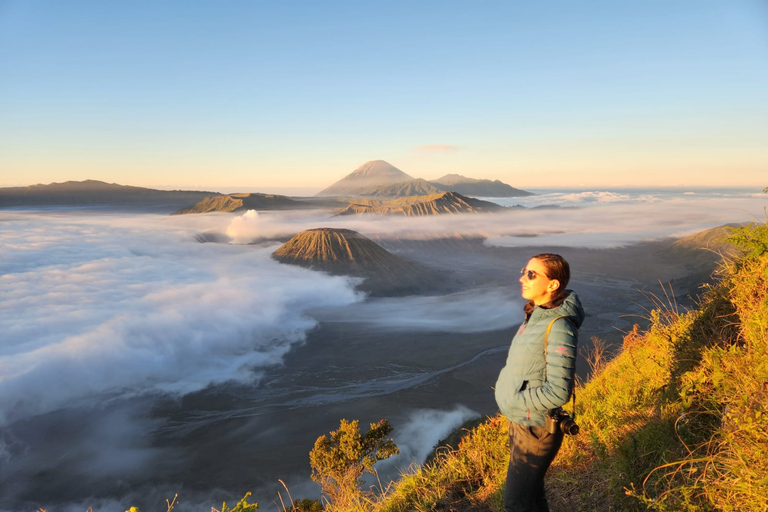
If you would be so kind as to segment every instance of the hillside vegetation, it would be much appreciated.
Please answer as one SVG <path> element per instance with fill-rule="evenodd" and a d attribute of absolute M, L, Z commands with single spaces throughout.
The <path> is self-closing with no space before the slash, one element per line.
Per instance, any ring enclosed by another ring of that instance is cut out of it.
<path fill-rule="evenodd" d="M 730 239 L 747 253 L 744 257 L 722 263 L 718 283 L 706 289 L 696 309 L 681 312 L 671 301 L 654 298 L 656 307 L 648 313 L 652 324 L 645 333 L 636 328 L 625 336 L 622 352 L 613 361 L 602 363 L 599 351 L 590 355 L 594 376 L 578 389 L 577 418 L 582 434 L 567 438 L 546 482 L 552 510 L 764 511 L 768 509 L 768 301 L 768 227 L 753 225 L 733 230 Z M 457 450 L 443 452 L 433 463 L 403 476 L 383 498 L 370 503 L 370 511 L 430 510 L 501 510 L 501 495 L 507 461 L 506 419 L 497 415 L 468 433 Z"/>

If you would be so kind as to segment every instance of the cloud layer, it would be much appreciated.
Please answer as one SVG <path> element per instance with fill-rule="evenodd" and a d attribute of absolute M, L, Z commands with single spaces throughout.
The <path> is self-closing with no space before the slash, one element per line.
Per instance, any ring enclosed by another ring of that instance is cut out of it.
<path fill-rule="evenodd" d="M 250 243 L 277 237 L 290 237 L 303 230 L 318 227 L 331 227 L 352 229 L 370 237 L 384 239 L 425 239 L 456 236 L 489 238 L 488 245 L 530 246 L 553 245 L 600 248 L 613 247 L 672 236 L 683 236 L 730 222 L 760 221 L 766 201 L 765 194 L 664 194 L 599 192 L 541 194 L 527 198 L 493 199 L 498 203 L 507 205 L 526 204 L 531 207 L 542 205 L 556 205 L 568 208 L 515 210 L 491 215 L 446 215 L 426 217 L 331 217 L 326 211 L 304 214 L 276 212 L 234 217 L 224 231 L 238 243 Z"/>
<path fill-rule="evenodd" d="M 518 289 L 507 286 L 503 288 L 485 289 L 478 289 L 442 296 L 419 296 L 396 298 L 378 298 L 351 305 L 342 310 L 338 308 L 324 308 L 313 310 L 313 314 L 323 321 L 345 322 L 367 324 L 378 330 L 416 332 L 420 331 L 464 333 L 494 331 L 509 328 L 521 321 L 523 300 L 519 298 Z"/>
<path fill-rule="evenodd" d="M 3 239 L 0 296 L 0 399 L 4 405 L 0 421 L 7 422 L 93 398 L 136 395 L 149 392 L 186 393 L 226 380 L 253 380 L 261 366 L 274 364 L 317 323 L 304 312 L 317 305 L 344 306 L 359 300 L 348 280 L 279 264 L 270 259 L 270 249 L 194 242 L 195 227 L 169 217 L 117 217 L 94 220 L 80 215 L 31 215 L 5 213 L 1 223 Z"/>
<path fill-rule="evenodd" d="M 438 442 L 445 438 L 464 423 L 481 415 L 463 405 L 459 405 L 450 410 L 422 409 L 410 411 L 402 422 L 402 426 L 396 425 L 393 431 L 393 438 L 400 451 L 399 455 L 381 462 L 376 466 L 379 473 L 386 476 L 395 477 L 403 470 L 415 464 L 422 464 L 430 454 L 432 454 Z"/>

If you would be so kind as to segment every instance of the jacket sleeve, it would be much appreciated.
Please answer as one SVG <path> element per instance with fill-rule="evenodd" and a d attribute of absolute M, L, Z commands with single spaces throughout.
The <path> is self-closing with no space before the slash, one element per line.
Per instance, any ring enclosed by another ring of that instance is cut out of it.
<path fill-rule="evenodd" d="M 549 337 L 546 361 L 546 381 L 540 386 L 527 387 L 513 395 L 516 406 L 524 410 L 544 411 L 559 407 L 567 403 L 573 390 L 574 385 L 578 332 L 571 322 L 563 318 L 554 321 Z"/>

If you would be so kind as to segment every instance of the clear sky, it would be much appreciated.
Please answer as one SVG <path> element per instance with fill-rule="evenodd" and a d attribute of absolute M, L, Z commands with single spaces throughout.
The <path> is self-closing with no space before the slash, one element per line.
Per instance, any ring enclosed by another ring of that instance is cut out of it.
<path fill-rule="evenodd" d="M 139 186 L 285 192 L 290 187 L 323 189 L 368 160 L 384 159 L 412 176 L 434 179 L 448 173 L 501 180 L 518 187 L 753 186 L 761 190 L 768 184 L 768 3 L 762 0 L 524 1 L 204 1 L 0 0 L 0 187 L 89 179 Z"/>

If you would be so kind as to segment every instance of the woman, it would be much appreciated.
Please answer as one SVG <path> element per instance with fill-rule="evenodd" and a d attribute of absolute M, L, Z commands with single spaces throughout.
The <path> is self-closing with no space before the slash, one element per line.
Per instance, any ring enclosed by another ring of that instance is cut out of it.
<path fill-rule="evenodd" d="M 496 403 L 510 422 L 510 458 L 503 503 L 507 512 L 549 511 L 544 492 L 544 475 L 560 448 L 564 434 L 559 430 L 551 435 L 545 427 L 545 420 L 550 410 L 557 409 L 569 400 L 574 384 L 577 340 L 577 330 L 581 325 L 585 315 L 577 295 L 566 288 L 570 277 L 569 264 L 560 255 L 546 253 L 535 255 L 521 272 L 522 297 L 529 300 L 525 307 L 525 320 L 512 341 L 505 366 L 501 371 L 495 386 Z M 552 322 L 545 355 L 545 335 Z"/>

